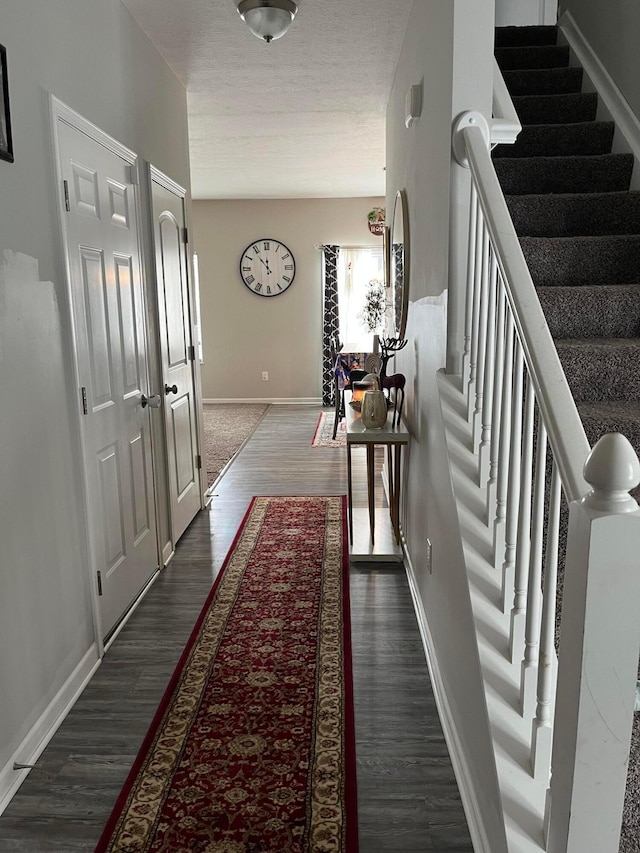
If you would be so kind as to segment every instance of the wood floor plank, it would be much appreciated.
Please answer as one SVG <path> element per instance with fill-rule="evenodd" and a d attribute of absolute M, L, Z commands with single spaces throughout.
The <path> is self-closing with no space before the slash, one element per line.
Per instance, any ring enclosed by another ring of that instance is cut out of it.
<path fill-rule="evenodd" d="M 198 515 L 177 546 L 175 557 L 159 577 L 110 648 L 96 674 L 0 819 L 0 852 L 5 853 L 92 853 L 186 641 L 254 494 L 346 494 L 346 450 L 310 447 L 320 411 L 314 407 L 273 406 L 217 485 L 210 508 Z M 360 845 L 360 853 L 473 853 L 457 787 L 437 713 L 405 572 L 399 564 L 357 563 L 350 570 Z M 358 447 L 354 451 L 354 506 L 367 506 L 365 456 Z M 377 506 L 387 505 L 379 482 L 376 497 Z M 378 480 L 382 459 L 379 455 L 376 462 Z"/>

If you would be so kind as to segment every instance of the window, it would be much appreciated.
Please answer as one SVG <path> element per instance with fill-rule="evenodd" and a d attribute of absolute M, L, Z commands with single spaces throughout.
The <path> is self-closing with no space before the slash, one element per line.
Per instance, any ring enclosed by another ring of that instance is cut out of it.
<path fill-rule="evenodd" d="M 367 294 L 373 288 L 380 289 L 384 300 L 384 276 L 383 251 L 381 247 L 363 248 L 341 247 L 338 257 L 338 292 L 340 339 L 344 344 L 348 344 L 352 351 L 371 351 L 373 334 L 382 334 L 384 327 L 384 315 L 376 329 L 370 330 L 361 316 L 367 300 Z"/>

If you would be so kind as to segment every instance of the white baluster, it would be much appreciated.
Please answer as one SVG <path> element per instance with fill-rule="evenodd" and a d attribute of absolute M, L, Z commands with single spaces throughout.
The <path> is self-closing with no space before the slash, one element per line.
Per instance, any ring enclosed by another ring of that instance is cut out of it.
<path fill-rule="evenodd" d="M 467 266 L 464 345 L 462 378 L 463 388 L 467 388 L 470 378 L 470 371 L 474 292 L 475 261 L 478 200 L 473 180 L 471 183 L 470 196 L 469 241 L 468 245 Z"/>
<path fill-rule="evenodd" d="M 472 438 L 474 451 L 478 452 L 481 434 L 484 391 L 486 350 L 488 327 L 488 307 L 490 286 L 489 269 L 489 256 L 490 242 L 488 233 L 485 227 L 483 235 L 482 250 L 480 311 L 478 331 L 478 348 L 475 405 L 472 422 Z"/>
<path fill-rule="evenodd" d="M 489 477 L 489 456 L 491 444 L 493 399 L 494 391 L 495 348 L 497 281 L 497 263 L 495 255 L 492 251 L 490 257 L 489 282 L 489 292 L 486 328 L 483 393 L 481 419 L 482 420 L 479 450 L 479 487 L 485 487 Z"/>
<path fill-rule="evenodd" d="M 500 441 L 503 379 L 503 365 L 505 354 L 505 297 L 501 277 L 498 272 L 496 299 L 498 303 L 495 339 L 494 375 L 492 397 L 492 429 L 489 458 L 489 479 L 487 483 L 486 509 L 488 525 L 493 520 L 496 510 L 498 466 Z"/>
<path fill-rule="evenodd" d="M 493 533 L 493 543 L 494 565 L 496 569 L 501 569 L 505 557 L 507 502 L 509 479 L 509 465 L 511 449 L 512 421 L 511 423 L 512 412 L 514 347 L 514 327 L 510 309 L 506 314 L 505 347 L 503 366 L 502 397 L 498 475 L 496 494 L 496 509 Z"/>
<path fill-rule="evenodd" d="M 542 555 L 543 549 L 547 445 L 547 432 L 540 413 L 538 419 L 534 492 L 532 513 L 531 550 L 528 585 L 525 633 L 525 651 L 521 667 L 521 708 L 523 716 L 531 717 L 535 714 L 537 674 L 539 651 L 541 607 L 542 601 Z"/>
<path fill-rule="evenodd" d="M 554 461 L 551 482 L 551 490 L 545 554 L 545 569 L 539 657 L 537 679 L 537 700 L 536 713 L 532 727 L 532 745 L 531 760 L 533 776 L 537 779 L 548 778 L 550 772 L 552 733 L 552 703 L 554 692 L 554 685 L 556 653 L 554 644 L 557 582 L 559 532 L 561 497 L 561 483 L 559 473 Z"/>
<path fill-rule="evenodd" d="M 618 853 L 619 840 L 634 712 L 638 661 L 640 654 L 640 621 L 637 610 L 640 599 L 640 510 L 628 491 L 640 482 L 640 464 L 628 440 L 618 433 L 603 436 L 593 448 L 584 467 L 584 477 L 593 489 L 583 500 L 570 502 L 553 740 L 548 841 L 548 853 Z"/>
<path fill-rule="evenodd" d="M 513 605 L 511 612 L 509 648 L 511 663 L 521 662 L 524 644 L 531 537 L 531 504 L 534 415 L 535 396 L 530 379 L 528 377 L 525 398 L 525 413 L 523 427 L 523 445 L 521 467 L 520 493 Z"/>
<path fill-rule="evenodd" d="M 521 471 L 522 423 L 523 359 L 521 344 L 516 335 L 511 414 L 511 432 L 505 537 L 505 553 L 502 571 L 502 609 L 505 614 L 509 611 L 514 595 L 516 549 L 517 541 Z"/>
<path fill-rule="evenodd" d="M 477 371 L 478 345 L 478 339 L 482 270 L 483 235 L 485 230 L 482 210 L 478 204 L 476 214 L 474 269 L 474 275 L 472 311 L 472 320 L 470 366 L 469 378 L 467 394 L 467 420 L 471 421 L 475 405 L 475 391 Z"/>

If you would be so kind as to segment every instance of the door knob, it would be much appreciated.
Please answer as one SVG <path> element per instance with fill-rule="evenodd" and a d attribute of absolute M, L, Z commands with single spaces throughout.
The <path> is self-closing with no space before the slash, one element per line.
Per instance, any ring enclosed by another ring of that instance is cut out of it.
<path fill-rule="evenodd" d="M 147 406 L 154 408 L 159 408 L 161 404 L 161 397 L 158 395 L 153 395 L 147 398 L 143 393 L 141 396 L 141 405 L 143 409 Z"/>
<path fill-rule="evenodd" d="M 176 384 L 174 384 L 171 386 L 165 384 L 165 394 L 174 393 L 172 394 L 177 394 L 178 392 L 178 388 Z"/>

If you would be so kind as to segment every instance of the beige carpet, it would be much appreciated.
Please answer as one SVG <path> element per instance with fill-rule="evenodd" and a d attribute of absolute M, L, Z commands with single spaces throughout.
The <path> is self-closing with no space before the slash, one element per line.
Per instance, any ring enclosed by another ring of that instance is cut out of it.
<path fill-rule="evenodd" d="M 215 482 L 223 469 L 259 424 L 268 406 L 264 404 L 252 404 L 241 403 L 237 404 L 203 404 L 205 444 L 205 461 L 209 487 Z"/>

